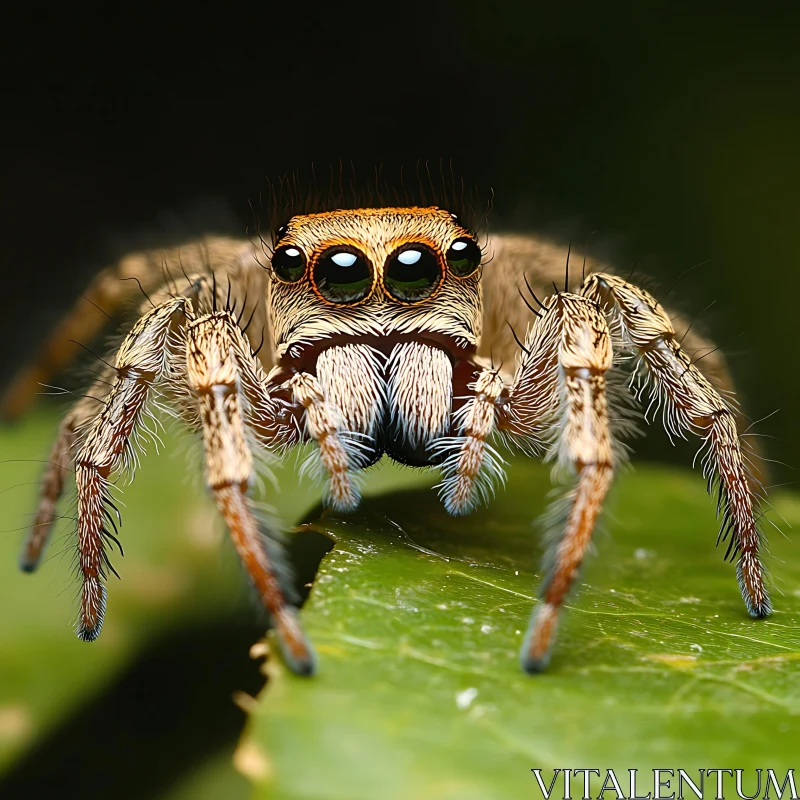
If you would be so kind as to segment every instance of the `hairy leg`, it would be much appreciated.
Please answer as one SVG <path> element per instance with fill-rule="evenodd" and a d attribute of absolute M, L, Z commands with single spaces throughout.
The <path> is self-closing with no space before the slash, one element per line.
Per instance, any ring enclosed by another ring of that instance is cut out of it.
<path fill-rule="evenodd" d="M 319 461 L 329 476 L 327 493 L 329 502 L 338 510 L 351 510 L 359 504 L 360 496 L 352 474 L 362 464 L 358 440 L 347 434 L 345 418 L 341 410 L 328 399 L 318 378 L 308 373 L 297 373 L 285 383 L 286 387 L 291 391 L 294 402 L 303 408 L 306 431 L 309 437 L 318 444 Z"/>
<path fill-rule="evenodd" d="M 224 471 L 234 469 L 242 452 L 249 469 L 246 480 L 225 484 L 219 474 L 209 473 L 218 506 L 228 523 L 234 543 L 248 570 L 267 609 L 272 612 L 288 662 L 297 671 L 306 675 L 313 669 L 313 657 L 298 624 L 294 609 L 286 604 L 274 564 L 281 561 L 279 546 L 263 538 L 252 503 L 246 495 L 252 471 L 252 461 L 243 430 L 261 445 L 260 453 L 295 444 L 301 436 L 295 420 L 296 409 L 285 402 L 271 397 L 266 390 L 267 376 L 232 313 L 225 311 L 205 316 L 203 325 L 191 325 L 194 304 L 206 311 L 233 305 L 227 296 L 221 297 L 219 284 L 207 275 L 189 275 L 182 296 L 172 296 L 173 286 L 154 292 L 143 305 L 144 313 L 119 348 L 115 363 L 72 410 L 61 425 L 43 480 L 37 515 L 23 551 L 22 568 L 33 570 L 45 544 L 68 466 L 74 461 L 77 487 L 79 562 L 83 580 L 78 635 L 90 642 L 99 636 L 106 604 L 105 580 L 111 568 L 106 548 L 115 539 L 116 527 L 109 490 L 111 478 L 121 465 L 135 465 L 137 454 L 132 444 L 156 383 L 176 408 L 178 416 L 204 430 L 210 461 Z M 222 353 L 218 339 L 211 353 L 203 349 L 210 337 L 201 335 L 210 320 L 223 320 L 226 353 Z M 219 399 L 231 382 L 218 381 L 226 366 L 234 365 L 237 394 L 225 397 L 221 406 L 207 407 L 207 397 Z M 198 383 L 198 364 L 209 366 L 208 381 Z M 187 385 L 187 363 L 194 363 L 194 384 Z M 215 426 L 208 426 L 209 415 L 219 411 Z M 209 441 L 209 431 L 223 434 L 220 440 Z M 188 321 L 192 351 L 186 355 Z M 233 409 L 233 426 L 225 416 Z"/>
<path fill-rule="evenodd" d="M 441 497 L 448 512 L 457 515 L 469 513 L 479 502 L 486 500 L 493 490 L 496 482 L 504 480 L 503 460 L 487 441 L 495 430 L 499 402 L 507 390 L 498 370 L 488 368 L 481 371 L 474 382 L 467 386 L 472 395 L 455 415 L 456 436 L 439 438 L 432 446 L 433 451 L 443 459 L 441 464 L 442 480 L 439 485 Z"/>
<path fill-rule="evenodd" d="M 32 572 L 38 567 L 50 536 L 56 516 L 57 504 L 63 492 L 67 473 L 72 471 L 73 460 L 80 430 L 98 414 L 98 408 L 103 404 L 110 384 L 105 378 L 100 378 L 89 390 L 86 397 L 77 402 L 62 421 L 45 467 L 40 484 L 39 498 L 33 522 L 24 541 L 20 557 L 20 568 L 26 572 Z M 109 379 L 114 375 L 113 371 L 109 368 L 104 373 Z"/>
<path fill-rule="evenodd" d="M 554 287 L 576 288 L 584 281 L 585 271 L 603 273 L 609 272 L 605 264 L 586 263 L 580 249 L 572 251 L 567 270 L 568 249 L 544 238 L 523 234 L 495 234 L 490 241 L 491 269 L 486 269 L 482 280 L 484 297 L 483 331 L 478 356 L 511 366 L 519 347 L 514 338 L 525 335 L 531 315 L 531 305 L 537 305 L 530 292 L 543 299 L 552 294 Z M 664 306 L 683 348 L 692 359 L 702 355 L 703 373 L 722 396 L 731 397 L 736 387 L 724 354 L 715 344 L 702 334 L 700 320 L 687 318 L 675 309 Z M 748 443 L 754 487 L 769 474 L 756 442 L 751 439 Z M 740 434 L 750 427 L 751 420 L 736 407 L 733 411 Z"/>
<path fill-rule="evenodd" d="M 234 319 L 225 311 L 199 317 L 187 327 L 187 382 L 200 404 L 206 464 L 206 481 L 227 524 L 235 547 L 275 625 L 281 649 L 290 668 L 298 674 L 308 675 L 314 672 L 314 654 L 300 626 L 295 607 L 288 603 L 286 581 L 281 579 L 282 562 L 279 545 L 258 520 L 248 492 L 254 477 L 253 457 L 247 442 L 248 432 L 246 422 L 248 399 L 241 386 L 260 370 Z M 263 396 L 262 405 L 269 407 L 270 397 Z M 257 391 L 255 384 L 250 384 L 251 393 Z"/>
<path fill-rule="evenodd" d="M 703 466 L 710 485 L 717 483 L 722 516 L 721 539 L 731 538 L 728 555 L 738 557 L 737 576 L 747 611 L 754 617 L 765 617 L 771 612 L 771 604 L 764 581 L 764 571 L 759 557 L 762 535 L 757 523 L 758 503 L 753 481 L 744 457 L 737 428 L 735 412 L 681 346 L 671 320 L 660 304 L 647 292 L 615 276 L 597 273 L 588 279 L 581 294 L 603 306 L 619 332 L 626 347 L 637 356 L 651 388 L 651 402 L 662 408 L 664 425 L 671 437 L 692 433 L 702 438 L 705 451 Z"/>
<path fill-rule="evenodd" d="M 548 299 L 525 341 L 523 357 L 500 425 L 524 446 L 546 441 L 550 446 L 548 457 L 556 460 L 560 472 L 576 476 L 575 486 L 556 506 L 564 510 L 554 532 L 554 541 L 546 558 L 545 577 L 539 590 L 542 601 L 534 610 L 520 655 L 523 670 L 531 673 L 543 670 L 548 664 L 557 626 L 558 613 L 577 575 L 613 477 L 614 456 L 608 418 L 605 374 L 612 365 L 611 339 L 605 318 L 593 303 L 576 295 L 561 293 Z"/>
<path fill-rule="evenodd" d="M 104 401 L 104 407 L 91 424 L 75 458 L 77 499 L 79 565 L 83 580 L 77 636 L 86 641 L 95 640 L 101 631 L 106 601 L 105 579 L 111 567 L 106 547 L 109 539 L 115 539 L 108 527 L 115 528 L 109 507 L 113 507 L 109 494 L 110 476 L 121 463 L 135 464 L 136 455 L 130 438 L 142 420 L 151 387 L 161 379 L 168 366 L 170 352 L 168 345 L 170 335 L 191 312 L 186 298 L 171 298 L 142 317 L 125 339 L 117 355 L 113 385 Z"/>
<path fill-rule="evenodd" d="M 511 365 L 518 350 L 513 331 L 522 337 L 527 329 L 531 317 L 530 304 L 535 303 L 526 289 L 526 282 L 538 297 L 544 299 L 554 292 L 554 284 L 559 288 L 564 288 L 567 272 L 568 248 L 544 238 L 523 234 L 494 234 L 490 242 L 491 268 L 485 270 L 482 280 L 484 299 L 483 332 L 479 352 L 482 357 Z M 716 386 L 724 390 L 734 390 L 734 383 L 722 352 L 713 348 L 714 344 L 699 333 L 699 327 L 673 309 L 667 310 L 686 350 L 691 354 L 698 352 L 708 353 L 703 360 L 703 369 Z M 586 264 L 580 248 L 572 251 L 569 266 L 569 288 L 578 290 L 584 272 L 608 272 L 606 265 Z"/>
<path fill-rule="evenodd" d="M 265 287 L 266 273 L 257 260 L 258 255 L 250 242 L 222 237 L 210 237 L 200 242 L 193 242 L 159 252 L 134 252 L 99 273 L 53 330 L 48 333 L 32 360 L 14 376 L 0 398 L 0 417 L 13 420 L 28 407 L 41 385 L 68 366 L 80 351 L 77 341 L 89 345 L 131 301 L 135 302 L 144 292 L 150 296 L 155 305 L 160 301 L 153 294 L 164 284 L 172 294 L 185 293 L 187 282 L 186 274 L 193 275 L 200 273 L 215 274 L 220 304 L 227 303 L 243 315 L 244 320 L 252 319 L 250 330 L 257 347 L 262 333 L 268 338 L 266 330 Z M 268 340 L 262 352 L 266 358 L 271 351 Z"/>
<path fill-rule="evenodd" d="M 24 541 L 20 558 L 20 567 L 23 571 L 32 572 L 37 568 L 49 539 L 56 516 L 57 504 L 63 492 L 67 475 L 72 469 L 76 454 L 89 428 L 89 424 L 99 415 L 113 386 L 117 371 L 113 366 L 106 364 L 99 377 L 62 420 L 41 480 L 39 499 L 33 523 Z M 210 284 L 204 276 L 195 275 L 190 279 L 188 287 L 181 295 L 194 301 L 210 297 Z M 164 287 L 141 305 L 140 312 L 142 317 L 148 315 L 155 306 L 159 306 L 174 299 L 170 289 Z"/>

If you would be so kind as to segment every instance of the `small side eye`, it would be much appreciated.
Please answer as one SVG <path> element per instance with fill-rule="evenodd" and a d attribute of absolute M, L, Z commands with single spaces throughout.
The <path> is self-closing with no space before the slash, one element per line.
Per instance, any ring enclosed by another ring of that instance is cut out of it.
<path fill-rule="evenodd" d="M 313 265 L 312 279 L 317 290 L 326 301 L 338 304 L 353 304 L 364 300 L 370 293 L 373 283 L 373 272 L 371 264 L 364 254 L 349 246 L 334 246 L 321 254 Z"/>
<path fill-rule="evenodd" d="M 306 260 L 305 256 L 300 249 L 292 245 L 278 247 L 274 252 L 271 261 L 272 268 L 277 278 L 284 282 L 293 283 L 299 281 L 303 276 L 305 272 Z"/>
<path fill-rule="evenodd" d="M 464 278 L 473 274 L 480 266 L 482 254 L 480 248 L 475 240 L 467 237 L 462 237 L 455 240 L 451 245 L 446 254 L 446 259 L 451 273 L 457 277 Z"/>
<path fill-rule="evenodd" d="M 436 253 L 427 246 L 417 243 L 405 245 L 387 258 L 384 273 L 384 282 L 387 293 L 398 301 L 411 303 L 423 300 L 431 296 L 440 284 L 442 277 L 442 267 Z"/>

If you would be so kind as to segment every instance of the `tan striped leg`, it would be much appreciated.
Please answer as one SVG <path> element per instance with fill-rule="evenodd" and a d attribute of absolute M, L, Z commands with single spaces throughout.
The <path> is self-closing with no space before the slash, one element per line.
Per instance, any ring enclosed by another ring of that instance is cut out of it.
<path fill-rule="evenodd" d="M 528 442 L 543 438 L 551 443 L 549 457 L 557 460 L 560 470 L 577 476 L 577 484 L 558 505 L 566 512 L 558 522 L 557 538 L 546 559 L 546 574 L 539 591 L 542 601 L 534 610 L 520 655 L 523 670 L 530 673 L 542 671 L 548 664 L 557 626 L 558 613 L 577 575 L 613 476 L 613 453 L 605 390 L 605 374 L 612 364 L 611 338 L 605 318 L 594 304 L 579 296 L 562 293 L 550 298 L 526 338 L 524 355 L 514 383 L 503 427 L 514 435 Z"/>
<path fill-rule="evenodd" d="M 543 671 L 548 665 L 557 627 L 558 613 L 577 575 L 603 505 L 604 500 L 613 478 L 613 468 L 611 462 L 583 463 L 576 458 L 576 468 L 579 472 L 578 486 L 566 496 L 571 505 L 564 525 L 563 533 L 550 556 L 552 564 L 540 590 L 542 601 L 534 610 L 520 653 L 521 665 L 526 672 L 535 673 Z"/>
<path fill-rule="evenodd" d="M 206 481 L 227 524 L 235 547 L 275 625 L 283 655 L 292 671 L 302 675 L 311 675 L 316 667 L 313 651 L 302 630 L 294 607 L 288 602 L 285 583 L 280 576 L 282 561 L 278 544 L 258 520 L 248 492 L 254 477 L 253 457 L 247 443 L 246 407 L 251 405 L 244 387 L 250 382 L 250 392 L 257 391 L 252 379 L 260 370 L 233 318 L 225 311 L 204 316 L 191 323 L 187 330 L 187 382 L 199 400 L 205 451 Z M 264 396 L 264 404 L 269 405 L 269 398 Z"/>
<path fill-rule="evenodd" d="M 63 492 L 67 474 L 72 471 L 72 466 L 79 430 L 96 416 L 102 407 L 103 399 L 108 392 L 109 384 L 104 378 L 96 382 L 89 390 L 86 397 L 77 402 L 61 422 L 40 482 L 39 500 L 33 522 L 24 540 L 20 556 L 20 569 L 26 572 L 34 572 L 39 565 L 52 531 L 56 516 L 57 504 Z M 109 377 L 113 376 L 113 370 L 109 369 L 105 374 Z"/>
<path fill-rule="evenodd" d="M 343 415 L 336 406 L 326 400 L 323 390 L 317 378 L 307 373 L 297 373 L 285 384 L 292 392 L 294 401 L 305 409 L 305 421 L 308 434 L 318 445 L 320 462 L 329 475 L 328 496 L 332 505 L 341 510 L 350 510 L 358 505 L 360 498 L 357 488 L 354 484 L 352 473 L 358 464 L 358 454 L 353 443 L 342 436 L 345 424 Z"/>
<path fill-rule="evenodd" d="M 663 424 L 671 436 L 682 436 L 687 432 L 702 438 L 704 451 L 703 468 L 710 485 L 718 485 L 722 519 L 719 539 L 731 538 L 727 556 L 738 557 L 737 575 L 743 599 L 751 617 L 764 617 L 771 613 L 772 607 L 765 584 L 763 567 L 759 556 L 762 534 L 757 523 L 758 499 L 753 488 L 756 484 L 747 468 L 737 430 L 735 410 L 730 407 L 681 346 L 669 317 L 660 304 L 647 292 L 615 276 L 597 273 L 589 278 L 583 288 L 583 294 L 604 307 L 620 330 L 625 344 L 640 360 L 651 388 L 651 398 L 663 411 Z"/>
<path fill-rule="evenodd" d="M 433 444 L 433 451 L 445 456 L 441 466 L 443 479 L 439 485 L 440 493 L 446 509 L 454 515 L 467 514 L 479 502 L 487 499 L 497 481 L 504 479 L 502 457 L 486 442 L 494 431 L 497 412 L 497 402 L 506 388 L 498 371 L 493 369 L 484 369 L 479 374 L 475 382 L 468 387 L 475 393 L 455 416 L 459 435 L 455 437 L 439 439 Z"/>
<path fill-rule="evenodd" d="M 161 251 L 131 252 L 116 264 L 101 271 L 42 342 L 32 361 L 21 368 L 0 393 L 0 418 L 14 419 L 24 412 L 44 383 L 70 364 L 81 350 L 77 342 L 89 345 L 131 301 L 136 302 L 145 292 L 157 306 L 159 302 L 154 293 L 164 284 L 174 294 L 184 293 L 187 286 L 186 275 L 215 273 L 221 300 L 228 296 L 231 305 L 244 311 L 244 320 L 253 313 L 251 331 L 257 344 L 266 326 L 264 301 L 266 273 L 256 259 L 257 251 L 246 241 L 214 236 Z M 245 296 L 249 298 L 247 308 L 243 309 Z"/>
<path fill-rule="evenodd" d="M 75 404 L 62 421 L 52 446 L 49 459 L 43 473 L 40 486 L 39 500 L 33 523 L 24 541 L 20 558 L 20 568 L 26 572 L 33 572 L 38 566 L 50 536 L 56 516 L 57 504 L 64 490 L 67 473 L 71 471 L 82 432 L 86 434 L 88 424 L 100 415 L 118 372 L 111 366 L 106 366 L 98 378 L 83 397 Z M 151 313 L 154 306 L 158 306 L 173 299 L 168 287 L 153 293 L 150 298 L 141 305 L 140 312 L 143 317 Z M 196 290 L 207 279 L 203 276 L 194 276 L 193 280 L 202 283 L 190 283 L 183 296 L 196 296 Z"/>
<path fill-rule="evenodd" d="M 77 635 L 85 641 L 93 641 L 100 634 L 106 603 L 105 579 L 111 567 L 106 548 L 108 539 L 114 539 L 108 528 L 110 513 L 109 481 L 112 474 L 121 462 L 136 461 L 131 438 L 143 416 L 151 387 L 162 378 L 169 358 L 168 340 L 170 335 L 190 312 L 186 298 L 172 298 L 157 306 L 139 320 L 125 339 L 117 355 L 113 386 L 104 401 L 104 407 L 91 425 L 75 459 L 77 498 L 79 564 L 83 580 Z"/>

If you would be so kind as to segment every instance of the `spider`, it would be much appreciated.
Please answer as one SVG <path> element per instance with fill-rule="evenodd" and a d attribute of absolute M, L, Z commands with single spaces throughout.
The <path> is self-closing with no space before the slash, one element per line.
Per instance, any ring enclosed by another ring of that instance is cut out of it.
<path fill-rule="evenodd" d="M 607 270 L 591 272 L 575 289 L 550 283 L 563 273 L 563 248 L 526 235 L 497 234 L 484 243 L 459 217 L 440 207 L 343 208 L 293 216 L 273 233 L 271 244 L 216 238 L 154 256 L 136 253 L 98 276 L 85 296 L 95 305 L 113 310 L 140 288 L 148 295 L 139 317 L 99 379 L 62 421 L 42 480 L 37 513 L 22 552 L 21 568 L 32 572 L 41 558 L 70 467 L 77 485 L 77 546 L 81 588 L 77 636 L 91 642 L 100 634 L 106 607 L 106 579 L 113 570 L 108 555 L 118 516 L 111 492 L 116 474 L 136 466 L 138 437 L 147 436 L 149 415 L 163 406 L 203 436 L 206 483 L 259 597 L 271 617 L 285 662 L 298 675 L 313 674 L 316 663 L 287 583 L 273 521 L 259 512 L 250 495 L 261 462 L 301 443 L 312 443 L 311 467 L 323 477 L 327 504 L 343 512 L 359 504 L 359 473 L 385 455 L 404 465 L 439 468 L 441 501 L 452 515 L 467 514 L 503 480 L 504 461 L 494 445 L 501 443 L 553 462 L 566 484 L 554 518 L 555 533 L 520 657 L 524 671 L 541 672 L 549 662 L 561 607 L 573 585 L 616 470 L 627 457 L 628 401 L 647 394 L 671 437 L 692 433 L 702 440 L 704 475 L 718 488 L 722 527 L 748 613 L 758 619 L 772 611 L 759 553 L 758 489 L 743 453 L 729 376 L 719 356 L 706 360 L 702 371 L 687 354 L 703 342 L 689 331 L 680 338 L 669 315 L 650 293 Z M 37 381 L 66 357 L 63 342 L 71 335 L 90 336 L 98 326 L 87 314 L 74 309 L 51 338 L 40 361 L 20 377 L 5 398 L 6 410 L 18 408 Z"/>

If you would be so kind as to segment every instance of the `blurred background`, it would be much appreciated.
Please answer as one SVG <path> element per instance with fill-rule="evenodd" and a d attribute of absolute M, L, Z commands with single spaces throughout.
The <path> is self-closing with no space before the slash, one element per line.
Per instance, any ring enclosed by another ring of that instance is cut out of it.
<path fill-rule="evenodd" d="M 3 126 L 0 259 L 3 281 L 0 381 L 5 383 L 98 270 L 133 248 L 181 242 L 189 235 L 218 231 L 240 236 L 253 220 L 250 205 L 276 176 L 299 169 L 352 162 L 358 175 L 370 176 L 375 167 L 452 159 L 457 174 L 494 196 L 490 227 L 538 230 L 581 249 L 591 232 L 594 256 L 650 274 L 669 288 L 688 267 L 707 262 L 680 278 L 669 299 L 692 319 L 715 301 L 696 323 L 723 347 L 753 419 L 779 411 L 759 425 L 770 458 L 795 466 L 800 429 L 793 416 L 798 387 L 795 310 L 799 289 L 797 221 L 800 217 L 800 15 L 795 4 L 457 2 L 411 3 L 317 8 L 293 3 L 148 14 L 123 5 L 90 15 L 72 6 L 28 15 L 21 6 L 2 54 Z M 135 711 L 118 699 L 139 692 L 165 700 L 176 689 L 159 678 L 218 634 L 203 631 L 170 649 L 155 645 L 100 699 L 133 731 Z M 257 691 L 259 679 L 249 661 L 213 660 L 225 646 L 208 645 L 208 687 L 216 687 L 222 723 L 191 752 L 214 752 L 234 743 L 244 717 L 228 701 L 235 688 Z M 13 768 L 4 796 L 20 797 L 12 787 L 45 787 L 39 752 Z M 239 636 L 239 651 L 258 636 L 259 622 L 232 610 L 220 623 L 219 637 Z M 177 754 L 169 770 L 119 796 L 155 796 L 179 780 L 182 762 Z M 94 713 L 71 720 L 41 752 L 50 754 L 94 728 Z M 647 457 L 675 457 L 653 438 Z M 124 735 L 109 733 L 109 753 L 124 750 Z M 773 481 L 794 481 L 793 470 L 778 464 Z M 58 402 L 46 398 L 38 406 L 58 410 Z M 181 737 L 199 728 L 187 718 Z M 152 659 L 170 659 L 173 666 L 155 667 Z M 233 669 L 223 681 L 214 670 Z"/>
<path fill-rule="evenodd" d="M 656 275 L 669 287 L 685 269 L 708 262 L 681 279 L 669 298 L 690 316 L 717 302 L 696 324 L 712 332 L 730 359 L 753 417 L 781 409 L 761 430 L 780 439 L 769 447 L 777 459 L 792 462 L 800 434 L 790 415 L 800 376 L 794 367 L 793 320 L 800 283 L 796 230 L 800 201 L 800 33 L 798 8 L 792 4 L 568 3 L 412 3 L 386 9 L 272 4 L 255 14 L 232 7 L 215 13 L 150 17 L 120 10 L 101 19 L 57 11 L 45 21 L 30 19 L 16 43 L 4 51 L 5 110 L 2 195 L 4 304 L 2 377 L 31 352 L 64 307 L 78 297 L 92 273 L 132 247 L 183 239 L 189 231 L 221 230 L 240 235 L 254 220 L 249 207 L 273 178 L 314 164 L 320 173 L 340 160 L 368 178 L 377 165 L 414 167 L 418 160 L 450 159 L 467 183 L 495 191 L 491 225 L 539 229 L 572 241 L 579 252 L 591 231 L 594 252 L 623 267 L 644 256 L 637 270 Z"/>

